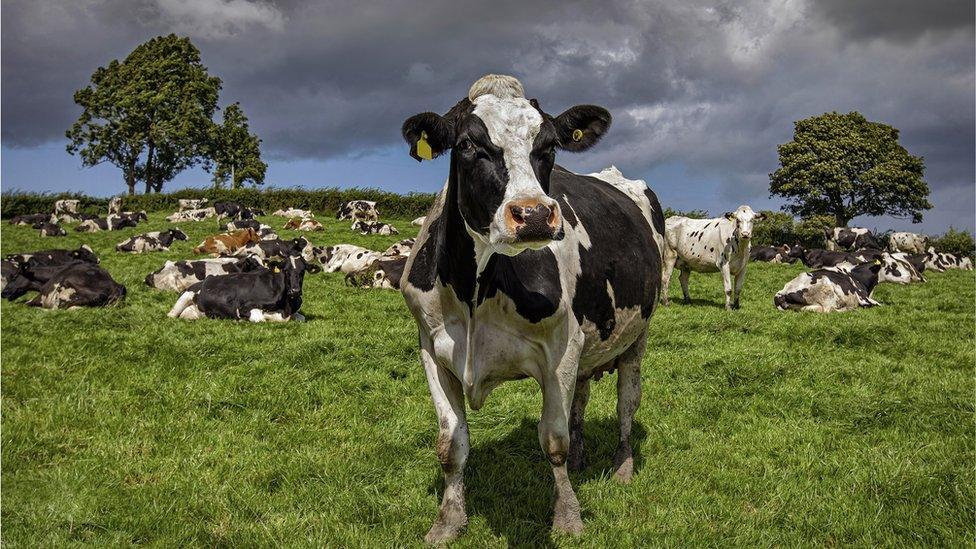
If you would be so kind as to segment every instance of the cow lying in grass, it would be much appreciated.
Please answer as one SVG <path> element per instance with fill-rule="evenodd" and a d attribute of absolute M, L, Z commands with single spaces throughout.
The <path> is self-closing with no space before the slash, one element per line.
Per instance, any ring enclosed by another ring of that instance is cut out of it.
<path fill-rule="evenodd" d="M 305 210 L 296 208 L 289 208 L 287 209 L 280 209 L 272 213 L 273 216 L 278 216 L 292 218 L 292 217 L 305 218 L 315 218 L 314 214 L 309 210 Z"/>
<path fill-rule="evenodd" d="M 973 263 L 970 257 L 958 256 L 947 253 L 937 253 L 934 247 L 929 247 L 925 255 L 925 267 L 936 272 L 943 272 L 948 269 L 973 270 Z"/>
<path fill-rule="evenodd" d="M 764 246 L 750 249 L 750 261 L 757 261 L 775 263 L 794 263 L 797 259 L 789 255 L 791 247 L 785 244 L 780 246 Z"/>
<path fill-rule="evenodd" d="M 114 280 L 109 273 L 97 265 L 80 261 L 66 265 L 55 272 L 39 290 L 39 294 L 25 304 L 50 309 L 68 309 L 80 307 L 99 307 L 114 303 L 124 298 L 126 294 L 126 288 Z"/>
<path fill-rule="evenodd" d="M 774 296 L 774 305 L 781 310 L 795 310 L 827 313 L 845 311 L 861 307 L 872 307 L 880 304 L 870 297 L 879 280 L 878 275 L 882 268 L 881 261 L 861 263 L 852 269 L 840 268 L 821 269 L 806 273 L 802 273 L 786 284 L 783 289 Z"/>
<path fill-rule="evenodd" d="M 409 256 L 416 241 L 414 238 L 406 238 L 408 239 L 403 239 L 395 243 L 386 249 L 382 254 L 382 256 L 386 257 Z"/>
<path fill-rule="evenodd" d="M 382 256 L 379 252 L 351 244 L 341 244 L 324 248 L 318 247 L 313 249 L 314 257 L 318 259 L 326 273 L 341 272 L 348 274 L 360 272 Z"/>
<path fill-rule="evenodd" d="M 283 228 L 301 231 L 320 231 L 324 230 L 323 225 L 318 221 L 308 218 L 300 218 L 296 217 L 290 219 L 284 226 Z"/>
<path fill-rule="evenodd" d="M 262 259 L 252 256 L 242 258 L 232 257 L 213 258 L 197 260 L 166 261 L 163 267 L 146 276 L 145 283 L 149 286 L 161 290 L 167 290 L 181 292 L 186 290 L 193 285 L 209 277 L 242 272 L 249 272 L 264 267 Z"/>
<path fill-rule="evenodd" d="M 0 290 L 4 291 L 2 297 L 7 298 L 10 292 L 21 292 L 15 296 L 8 299 L 15 299 L 27 291 L 40 289 L 47 277 L 40 279 L 31 275 L 38 266 L 53 266 L 60 267 L 76 261 L 81 261 L 98 264 L 99 260 L 89 246 L 84 245 L 75 250 L 55 249 L 45 250 L 29 253 L 11 254 L 3 258 L 0 267 L 2 274 L 0 278 Z M 11 289 L 7 290 L 9 285 Z"/>
<path fill-rule="evenodd" d="M 278 235 L 271 226 L 263 224 L 253 219 L 246 219 L 229 222 L 221 226 L 220 229 L 226 231 L 240 230 L 250 228 L 256 232 L 262 240 L 270 240 L 279 239 Z"/>
<path fill-rule="evenodd" d="M 375 201 L 359 200 L 354 200 L 341 205 L 339 210 L 336 215 L 336 219 L 341 220 L 349 219 L 354 220 L 376 221 L 379 217 L 379 213 Z"/>
<path fill-rule="evenodd" d="M 112 231 L 118 230 L 129 227 L 136 227 L 138 223 L 137 217 L 131 216 L 113 215 L 108 216 L 104 219 L 90 219 L 82 222 L 74 229 L 79 232 L 89 232 Z"/>
<path fill-rule="evenodd" d="M 359 232 L 363 235 L 375 234 L 384 235 L 396 235 L 400 233 L 395 227 L 385 222 L 371 221 L 356 221 L 352 224 L 351 229 Z"/>
<path fill-rule="evenodd" d="M 8 223 L 12 225 L 33 226 L 39 223 L 49 222 L 53 223 L 57 221 L 56 217 L 50 214 L 42 213 L 35 214 L 17 215 L 10 219 Z"/>
<path fill-rule="evenodd" d="M 297 256 L 309 261 L 313 258 L 313 247 L 308 240 L 303 237 L 287 240 L 282 239 L 268 240 L 264 240 L 244 246 L 237 250 L 234 255 L 242 257 L 252 255 L 262 259 L 279 258 L 283 259 L 288 257 Z"/>
<path fill-rule="evenodd" d="M 39 235 L 42 237 L 53 237 L 66 236 L 67 232 L 59 225 L 55 223 L 44 222 L 33 225 L 33 229 L 39 229 Z"/>
<path fill-rule="evenodd" d="M 345 278 L 346 284 L 351 286 L 399 290 L 402 276 L 409 256 L 396 256 L 394 257 L 381 257 L 372 261 L 369 265 L 359 271 L 348 273 Z"/>
<path fill-rule="evenodd" d="M 168 317 L 189 320 L 208 318 L 247 320 L 251 322 L 305 320 L 299 312 L 302 302 L 302 289 L 304 274 L 310 267 L 303 258 L 293 256 L 280 263 L 270 263 L 269 267 L 245 272 L 209 277 L 193 285 L 183 293 L 169 313 Z"/>
<path fill-rule="evenodd" d="M 202 221 L 217 215 L 216 210 L 212 207 L 209 208 L 181 211 L 176 212 L 165 218 L 168 222 L 175 223 L 185 221 Z"/>
<path fill-rule="evenodd" d="M 261 242 L 260 236 L 251 228 L 244 229 L 207 237 L 201 244 L 193 249 L 193 253 L 198 254 L 210 253 L 211 254 L 230 254 L 251 243 Z"/>
<path fill-rule="evenodd" d="M 806 266 L 810 268 L 817 268 L 832 267 L 844 264 L 853 266 L 860 263 L 855 255 L 844 251 L 832 251 L 820 249 L 807 249 L 799 245 L 791 247 L 789 254 L 791 258 L 798 259 Z"/>
<path fill-rule="evenodd" d="M 188 236 L 178 228 L 174 228 L 166 231 L 160 231 L 150 232 L 134 236 L 116 246 L 116 250 L 120 252 L 136 253 L 140 253 L 156 251 L 167 251 L 174 241 L 179 240 L 188 241 Z"/>

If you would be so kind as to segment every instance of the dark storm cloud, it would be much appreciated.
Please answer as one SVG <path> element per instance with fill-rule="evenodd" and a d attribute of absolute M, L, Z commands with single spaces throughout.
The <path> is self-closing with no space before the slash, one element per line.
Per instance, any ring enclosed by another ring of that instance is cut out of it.
<path fill-rule="evenodd" d="M 262 2 L 246 0 L 145 0 L 137 3 L 92 0 L 63 4 L 39 0 L 3 3 L 3 142 L 8 146 L 31 146 L 61 137 L 78 113 L 70 93 L 84 84 L 93 69 L 125 54 L 141 41 L 166 31 L 189 35 L 200 48 L 211 71 L 225 80 L 221 104 L 240 101 L 272 158 L 322 158 L 369 153 L 399 143 L 399 126 L 405 117 L 424 110 L 447 111 L 477 77 L 491 71 L 520 76 L 529 95 L 553 113 L 582 102 L 603 104 L 615 115 L 615 124 L 604 144 L 578 160 L 594 169 L 613 163 L 634 174 L 669 161 L 683 163 L 691 174 L 720 182 L 720 193 L 732 202 L 767 197 L 768 175 L 776 166 L 776 145 L 790 139 L 793 120 L 831 110 L 858 111 L 899 128 L 908 150 L 925 156 L 932 189 L 972 187 L 973 179 L 974 74 L 972 1 L 926 4 L 922 9 L 912 2 L 863 2 L 786 0 L 781 2 L 448 2 Z"/>

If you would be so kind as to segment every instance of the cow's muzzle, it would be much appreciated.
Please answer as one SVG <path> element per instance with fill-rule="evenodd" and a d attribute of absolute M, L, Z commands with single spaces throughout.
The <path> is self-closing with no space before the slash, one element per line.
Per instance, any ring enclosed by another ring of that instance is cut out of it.
<path fill-rule="evenodd" d="M 564 237 L 559 206 L 556 202 L 551 199 L 545 202 L 536 199 L 510 201 L 505 207 L 505 220 L 508 227 L 515 236 L 517 243 L 525 243 L 544 242 L 554 240 L 560 240 Z"/>

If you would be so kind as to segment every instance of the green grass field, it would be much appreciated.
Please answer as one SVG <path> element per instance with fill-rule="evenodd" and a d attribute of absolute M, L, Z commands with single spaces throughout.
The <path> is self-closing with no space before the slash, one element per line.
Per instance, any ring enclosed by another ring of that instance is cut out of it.
<path fill-rule="evenodd" d="M 150 544 L 157 546 L 418 546 L 438 509 L 442 478 L 433 449 L 437 425 L 416 349 L 416 328 L 398 292 L 347 288 L 340 273 L 305 276 L 304 323 L 272 324 L 169 320 L 165 315 L 178 296 L 146 288 L 142 279 L 168 259 L 186 258 L 203 236 L 217 232 L 213 221 L 179 224 L 192 238 L 161 254 L 118 255 L 113 246 L 132 234 L 168 227 L 159 213 L 138 229 L 43 239 L 31 228 L 2 226 L 2 253 L 91 244 L 113 276 L 130 290 L 123 306 L 92 310 L 46 311 L 25 307 L 25 299 L 2 303 L 2 536 L 5 547 Z M 643 368 L 644 399 L 635 424 L 636 477 L 629 487 L 610 479 L 616 436 L 614 379 L 594 383 L 586 425 L 589 468 L 573 476 L 587 529 L 578 541 L 549 533 L 552 476 L 535 435 L 542 400 L 534 381 L 507 383 L 494 392 L 482 410 L 469 414 L 472 448 L 466 472 L 469 526 L 457 546 L 839 546 L 972 546 L 974 542 L 974 299 L 974 272 L 930 273 L 927 284 L 879 287 L 875 296 L 885 306 L 832 316 L 775 311 L 771 298 L 802 266 L 753 264 L 746 282 L 741 311 L 725 312 L 719 275 L 692 276 L 693 305 L 681 305 L 679 284 L 672 285 L 673 304 L 655 313 Z M 316 245 L 348 242 L 382 250 L 400 237 L 362 237 L 330 219 L 326 231 L 309 236 Z M 397 219 L 402 238 L 417 233 L 407 220 Z M 267 218 L 277 228 L 285 220 Z"/>

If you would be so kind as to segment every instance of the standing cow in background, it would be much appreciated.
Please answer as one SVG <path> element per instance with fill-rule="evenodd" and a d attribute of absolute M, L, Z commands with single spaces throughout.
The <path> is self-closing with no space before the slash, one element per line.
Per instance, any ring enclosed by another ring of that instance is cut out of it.
<path fill-rule="evenodd" d="M 68 214 L 70 215 L 78 213 L 78 207 L 80 204 L 80 200 L 73 199 L 71 200 L 57 200 L 54 204 L 54 215 L 59 216 L 63 214 Z"/>
<path fill-rule="evenodd" d="M 202 199 L 178 199 L 178 211 L 182 211 L 202 209 L 209 199 L 204 198 Z"/>
<path fill-rule="evenodd" d="M 889 238 L 889 249 L 893 252 L 904 252 L 910 254 L 920 254 L 925 253 L 926 247 L 928 243 L 928 237 L 924 235 L 908 232 L 893 232 Z"/>
<path fill-rule="evenodd" d="M 111 199 L 108 205 L 108 214 L 120 214 L 122 211 L 122 197 L 116 196 Z"/>
<path fill-rule="evenodd" d="M 690 303 L 688 284 L 691 271 L 706 273 L 718 272 L 722 274 L 726 309 L 739 308 L 739 299 L 750 255 L 750 242 L 754 222 L 762 219 L 764 215 L 755 213 L 748 205 L 742 205 L 733 212 L 726 213 L 723 218 L 696 219 L 680 216 L 669 217 L 666 221 L 664 259 L 662 282 L 662 301 L 666 306 L 669 301 L 668 292 L 670 279 L 675 268 L 680 269 L 680 282 L 685 303 Z"/>
<path fill-rule="evenodd" d="M 614 458 L 615 478 L 628 483 L 634 471 L 630 437 L 633 418 L 641 399 L 640 366 L 645 347 L 647 326 L 660 291 L 663 215 L 657 198 L 642 181 L 630 181 L 613 170 L 590 176 L 575 174 L 555 164 L 556 148 L 576 152 L 591 148 L 609 128 L 611 116 L 604 108 L 590 105 L 575 106 L 555 117 L 541 110 L 538 101 L 526 99 L 520 82 L 513 77 L 490 75 L 475 82 L 466 96 L 444 116 L 430 112 L 414 115 L 403 124 L 402 133 L 415 160 L 450 153 L 449 179 L 432 207 L 400 280 L 401 290 L 419 328 L 420 355 L 438 419 L 437 455 L 446 481 L 440 511 L 425 539 L 430 543 L 443 543 L 456 537 L 467 522 L 464 491 L 464 468 L 470 447 L 465 404 L 480 410 L 492 389 L 507 380 L 531 377 L 541 385 L 543 402 L 538 437 L 554 475 L 554 529 L 572 534 L 583 531 L 580 509 L 567 469 L 583 466 L 583 420 L 591 377 L 617 370 L 619 444 Z"/>
<path fill-rule="evenodd" d="M 861 248 L 868 248 L 881 249 L 882 246 L 869 229 L 855 227 L 851 228 L 841 227 L 837 227 L 832 229 L 825 229 L 825 246 L 828 251 L 852 251 Z"/>
<path fill-rule="evenodd" d="M 375 201 L 359 200 L 353 200 L 342 205 L 336 215 L 336 219 L 341 220 L 348 220 L 378 221 L 379 215 Z"/>

